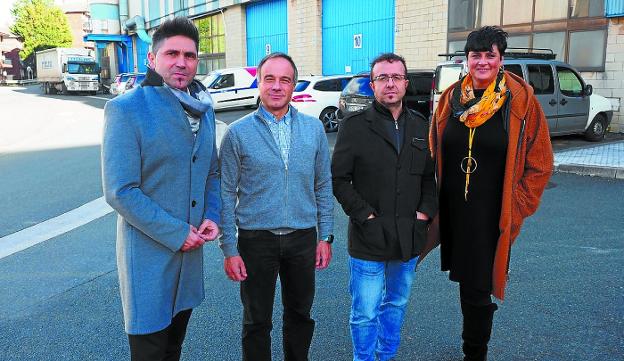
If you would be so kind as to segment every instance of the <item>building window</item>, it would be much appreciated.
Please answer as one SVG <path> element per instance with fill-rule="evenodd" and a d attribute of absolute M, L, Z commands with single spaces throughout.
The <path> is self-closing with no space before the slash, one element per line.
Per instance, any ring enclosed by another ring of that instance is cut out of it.
<path fill-rule="evenodd" d="M 604 61 L 606 44 L 605 40 L 606 32 L 605 30 L 597 30 L 593 31 L 586 31 L 570 32 L 569 50 L 569 63 L 579 69 L 588 70 L 601 70 L 604 65 Z"/>
<path fill-rule="evenodd" d="M 465 40 L 461 40 L 459 41 L 455 41 L 449 42 L 448 53 L 454 53 L 459 51 L 463 53 L 466 42 Z"/>
<path fill-rule="evenodd" d="M 595 17 L 604 15 L 604 0 L 571 0 L 571 8 L 572 12 L 571 17 L 575 18 L 582 17 Z"/>
<path fill-rule="evenodd" d="M 556 59 L 559 60 L 564 61 L 565 59 L 566 44 L 565 40 L 566 34 L 565 32 L 549 32 L 547 33 L 537 33 L 533 35 L 533 48 L 540 48 L 551 49 L 556 55 Z"/>
<path fill-rule="evenodd" d="M 566 19 L 568 15 L 568 0 L 535 0 L 535 21 L 555 20 L 560 19 Z"/>
<path fill-rule="evenodd" d="M 222 13 L 220 13 L 200 19 L 195 20 L 195 23 L 198 28 L 200 36 L 199 49 L 199 61 L 197 75 L 203 75 L 207 74 L 213 70 L 225 67 L 225 29 L 223 17 Z"/>
<path fill-rule="evenodd" d="M 558 60 L 567 61 L 581 71 L 602 71 L 604 67 L 608 21 L 604 16 L 605 0 L 449 0 L 448 46 L 449 52 L 463 49 L 466 37 L 469 32 L 482 26 L 500 24 L 509 33 L 508 47 L 513 48 L 547 48 L 552 50 Z"/>
<path fill-rule="evenodd" d="M 493 25 L 500 25 L 501 7 L 501 0 L 481 0 L 479 10 L 480 26 Z"/>
<path fill-rule="evenodd" d="M 530 35 L 510 35 L 507 40 L 507 44 L 508 48 L 528 48 L 529 46 L 530 39 Z"/>
<path fill-rule="evenodd" d="M 475 15 L 474 0 L 449 0 L 449 30 L 466 30 L 471 29 L 475 27 Z"/>
<path fill-rule="evenodd" d="M 503 25 L 526 23 L 531 22 L 533 9 L 533 1 L 505 1 L 504 5 L 503 16 Z"/>

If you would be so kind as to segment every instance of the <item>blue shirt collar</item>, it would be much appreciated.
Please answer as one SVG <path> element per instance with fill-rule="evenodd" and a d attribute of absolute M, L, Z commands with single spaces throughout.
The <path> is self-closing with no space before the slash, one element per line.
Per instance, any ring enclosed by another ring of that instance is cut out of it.
<path fill-rule="evenodd" d="M 282 119 L 277 119 L 274 115 L 264 108 L 262 104 L 261 103 L 258 109 L 263 119 L 277 124 L 281 121 L 283 121 L 286 125 L 290 125 L 292 117 L 291 107 L 290 104 L 287 112 Z"/>

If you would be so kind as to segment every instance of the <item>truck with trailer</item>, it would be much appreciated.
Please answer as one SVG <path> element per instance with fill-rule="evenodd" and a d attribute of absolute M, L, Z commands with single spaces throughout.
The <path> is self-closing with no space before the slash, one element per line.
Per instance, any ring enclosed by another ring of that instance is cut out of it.
<path fill-rule="evenodd" d="M 53 48 L 36 52 L 37 78 L 42 87 L 45 94 L 54 94 L 59 93 L 64 94 L 86 92 L 94 96 L 99 88 L 100 79 L 99 75 L 100 69 L 93 54 L 93 50 L 81 48 Z"/>

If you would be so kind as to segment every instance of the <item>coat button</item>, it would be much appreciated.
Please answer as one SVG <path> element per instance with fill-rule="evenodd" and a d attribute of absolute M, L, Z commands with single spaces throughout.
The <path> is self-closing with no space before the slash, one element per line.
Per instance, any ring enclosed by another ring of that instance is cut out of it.
<path fill-rule="evenodd" d="M 191 204 L 193 208 L 194 207 L 196 206 L 196 202 L 194 199 Z"/>
<path fill-rule="evenodd" d="M 193 156 L 192 159 L 193 164 L 196 160 L 198 158 L 196 157 L 198 156 Z"/>

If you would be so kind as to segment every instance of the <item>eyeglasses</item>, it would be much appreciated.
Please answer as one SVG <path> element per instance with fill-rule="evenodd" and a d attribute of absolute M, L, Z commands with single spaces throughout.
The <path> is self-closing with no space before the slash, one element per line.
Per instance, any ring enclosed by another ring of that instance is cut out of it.
<path fill-rule="evenodd" d="M 401 74 L 381 74 L 373 78 L 373 81 L 381 82 L 382 83 L 386 83 L 391 79 L 392 79 L 394 83 L 406 80 L 406 76 Z"/>

